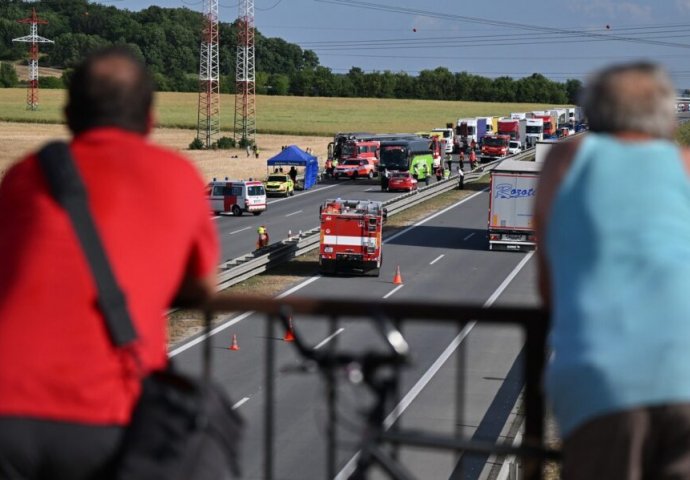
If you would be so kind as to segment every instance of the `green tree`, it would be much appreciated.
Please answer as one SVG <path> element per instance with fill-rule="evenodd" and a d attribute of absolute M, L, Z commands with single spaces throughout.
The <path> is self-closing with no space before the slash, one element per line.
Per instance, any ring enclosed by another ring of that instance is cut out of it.
<path fill-rule="evenodd" d="M 19 82 L 15 67 L 11 64 L 7 62 L 0 62 L 0 87 L 6 88 L 11 87 L 15 87 Z"/>
<path fill-rule="evenodd" d="M 567 96 L 567 103 L 574 104 L 578 104 L 579 100 L 579 96 L 583 86 L 581 81 L 577 79 L 568 79 L 565 84 L 565 88 Z"/>
<path fill-rule="evenodd" d="M 272 74 L 269 79 L 270 88 L 268 93 L 271 95 L 288 95 L 290 87 L 290 78 L 285 74 Z"/>

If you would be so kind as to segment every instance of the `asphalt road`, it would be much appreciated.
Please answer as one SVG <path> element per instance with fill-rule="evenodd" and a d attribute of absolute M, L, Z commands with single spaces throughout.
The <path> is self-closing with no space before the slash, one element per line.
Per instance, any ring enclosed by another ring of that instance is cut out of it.
<path fill-rule="evenodd" d="M 306 191 L 296 191 L 294 196 L 284 198 L 268 197 L 268 208 L 259 217 L 246 213 L 239 217 L 235 217 L 230 214 L 224 214 L 215 217 L 222 248 L 221 261 L 225 261 L 233 259 L 255 250 L 257 236 L 257 227 L 264 225 L 269 233 L 271 243 L 287 238 L 290 231 L 295 236 L 300 230 L 306 231 L 319 225 L 318 210 L 323 201 L 331 198 L 364 199 L 384 201 L 396 198 L 401 192 L 381 192 L 379 178 L 371 180 L 364 179 L 335 181 L 331 180 L 318 184 Z"/>
<path fill-rule="evenodd" d="M 485 236 L 488 194 L 481 192 L 457 205 L 438 213 L 420 225 L 403 231 L 388 239 L 384 248 L 384 262 L 380 277 L 312 277 L 295 287 L 296 295 L 314 297 L 407 300 L 455 301 L 473 304 L 507 303 L 536 304 L 533 260 L 529 254 L 488 251 Z M 470 324 L 460 333 L 460 327 L 443 326 L 420 320 L 405 325 L 404 333 L 414 353 L 414 364 L 404 373 L 401 396 L 405 410 L 399 422 L 404 427 L 423 428 L 440 433 L 460 432 L 482 438 L 496 438 L 514 402 L 521 382 L 517 363 L 523 343 L 519 329 Z M 249 424 L 244 446 L 245 479 L 264 478 L 263 429 L 262 423 L 265 394 L 264 376 L 266 344 L 272 341 L 278 368 L 299 365 L 293 345 L 282 341 L 282 330 L 268 335 L 263 317 L 248 313 L 237 316 L 217 329 L 211 340 L 213 346 L 214 378 L 226 387 Z M 276 431 L 273 461 L 275 479 L 326 479 L 326 410 L 323 384 L 316 374 L 278 373 L 275 383 Z M 361 350 L 383 347 L 371 325 L 342 318 L 333 338 L 327 319 L 293 318 L 296 330 L 314 345 L 331 338 L 339 349 Z M 343 479 L 357 449 L 356 441 L 362 426 L 361 403 L 370 398 L 362 386 L 350 385 L 342 379 L 339 383 L 339 436 L 338 468 Z M 485 459 L 463 459 L 462 467 L 453 454 L 422 452 L 404 449 L 401 455 L 403 462 L 420 478 L 478 478 Z M 355 182 L 344 182 L 318 193 L 299 195 L 268 207 L 275 213 L 276 229 L 288 229 L 286 219 L 315 218 L 321 198 L 354 194 L 363 191 Z M 191 341 L 170 353 L 182 368 L 198 371 L 201 361 L 200 345 Z M 391 284 L 395 269 L 399 264 L 404 282 L 403 287 Z M 233 334 L 237 335 L 240 351 L 228 351 Z M 236 220 L 263 221 L 262 217 L 221 219 L 223 224 Z M 462 406 L 456 407 L 455 394 L 462 391 Z M 369 198 L 391 195 L 371 190 Z M 464 366 L 462 377 L 457 374 L 459 365 Z M 462 419 L 456 419 L 456 409 L 462 413 Z"/>

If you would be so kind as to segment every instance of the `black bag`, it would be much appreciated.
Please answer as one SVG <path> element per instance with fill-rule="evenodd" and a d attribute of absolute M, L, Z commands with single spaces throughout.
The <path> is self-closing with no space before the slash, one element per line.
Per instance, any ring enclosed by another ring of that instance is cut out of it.
<path fill-rule="evenodd" d="M 230 472 L 240 477 L 237 454 L 242 426 L 242 421 L 219 386 L 197 380 L 172 371 L 156 372 L 144 379 L 142 394 L 134 412 L 132 421 L 124 436 L 122 456 L 117 480 L 223 480 L 232 478 Z"/>
<path fill-rule="evenodd" d="M 143 379 L 141 396 L 134 410 L 132 420 L 124 435 L 116 480 L 223 480 L 235 475 L 240 476 L 238 453 L 243 424 L 241 417 L 232 409 L 232 404 L 222 388 L 210 381 L 210 341 L 204 343 L 204 376 L 200 379 L 174 371 L 171 364 L 168 370 L 155 372 Z M 39 152 L 39 161 L 54 197 L 67 212 L 74 227 L 98 288 L 99 304 L 113 344 L 124 349 L 138 338 L 127 309 L 125 297 L 114 276 L 89 210 L 85 188 L 66 144 L 62 142 L 53 142 Z M 210 334 L 211 316 L 206 314 L 206 335 Z M 137 355 L 131 350 L 137 362 Z"/>

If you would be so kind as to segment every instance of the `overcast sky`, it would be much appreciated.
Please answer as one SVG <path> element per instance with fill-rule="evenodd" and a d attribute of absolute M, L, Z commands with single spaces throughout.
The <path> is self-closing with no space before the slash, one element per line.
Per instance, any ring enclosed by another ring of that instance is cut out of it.
<path fill-rule="evenodd" d="M 653 59 L 666 65 L 679 88 L 690 86 L 690 0 L 578 0 L 546 2 L 542 0 L 494 0 L 490 1 L 438 0 L 431 2 L 420 0 L 255 0 L 255 20 L 257 29 L 265 36 L 281 38 L 317 52 L 321 64 L 338 73 L 345 73 L 354 65 L 366 71 L 405 71 L 415 76 L 420 70 L 443 66 L 454 72 L 464 71 L 490 77 L 505 75 L 517 78 L 538 72 L 558 81 L 573 78 L 585 79 L 588 73 L 606 64 L 637 59 Z M 201 12 L 202 0 L 98 0 L 103 3 L 135 11 L 154 4 L 163 7 L 184 7 Z M 220 0 L 220 17 L 222 22 L 232 22 L 238 15 L 238 0 Z"/>

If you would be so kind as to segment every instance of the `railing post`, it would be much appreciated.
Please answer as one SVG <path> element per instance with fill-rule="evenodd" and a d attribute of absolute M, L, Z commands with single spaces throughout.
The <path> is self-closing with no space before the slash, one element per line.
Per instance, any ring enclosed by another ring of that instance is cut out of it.
<path fill-rule="evenodd" d="M 275 400 L 273 371 L 274 367 L 274 342 L 269 341 L 275 337 L 275 332 L 274 323 L 275 319 L 273 315 L 267 315 L 266 336 L 268 340 L 266 348 L 266 363 L 265 378 L 266 400 L 264 410 L 265 423 L 264 424 L 264 450 L 265 454 L 264 463 L 264 478 L 267 480 L 272 480 L 273 466 L 273 449 L 274 427 L 274 400 Z"/>
<path fill-rule="evenodd" d="M 533 372 L 533 376 L 527 375 L 525 390 L 525 432 L 524 443 L 532 447 L 544 448 L 544 419 L 545 411 L 541 380 L 543 376 L 546 360 L 546 337 L 547 321 L 541 317 L 525 325 L 527 335 L 526 344 L 526 372 Z M 542 477 L 544 462 L 540 456 L 523 459 L 525 480 L 536 480 Z"/>

